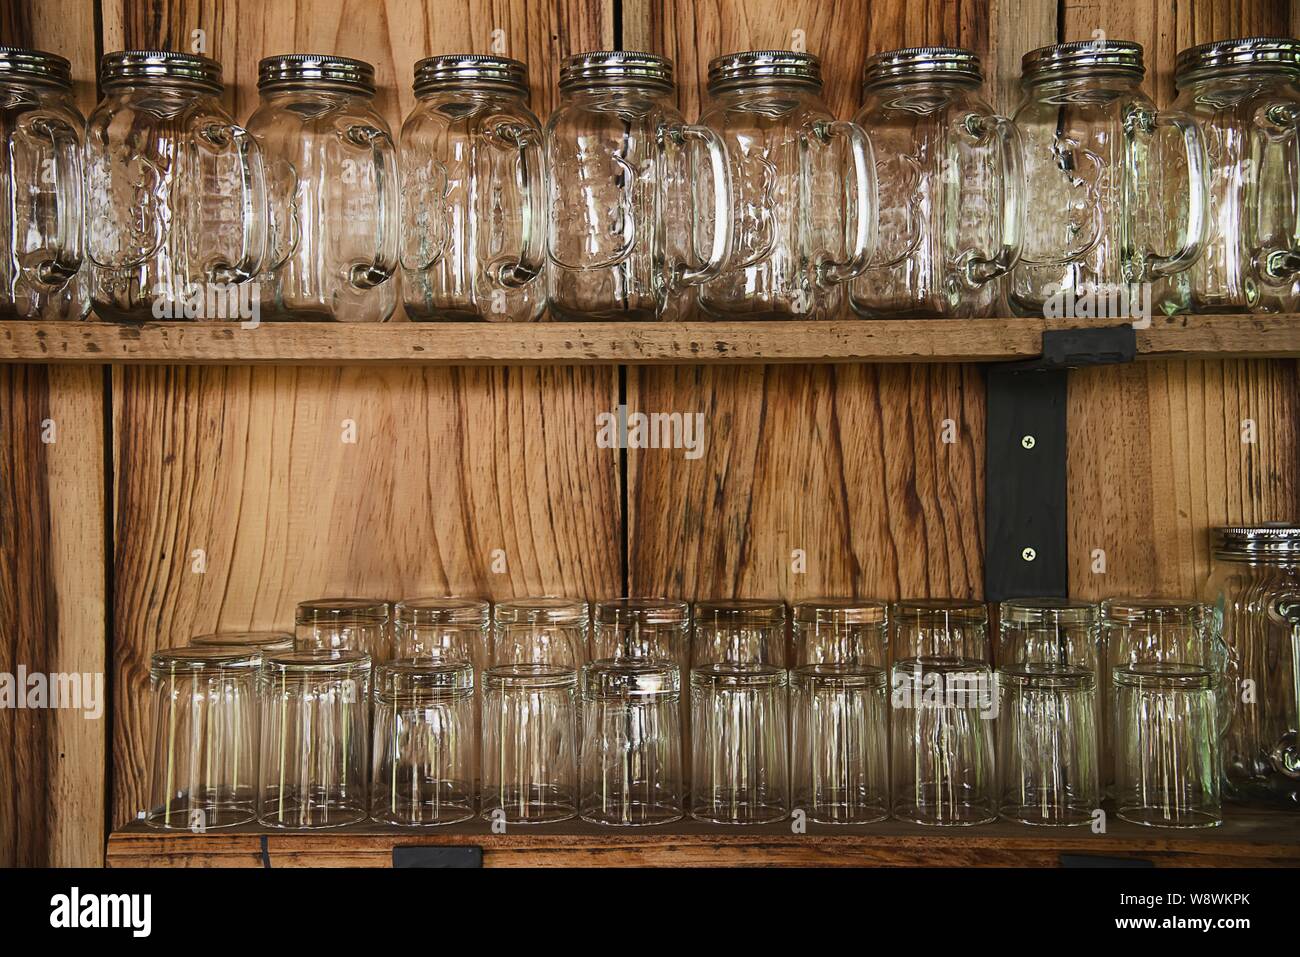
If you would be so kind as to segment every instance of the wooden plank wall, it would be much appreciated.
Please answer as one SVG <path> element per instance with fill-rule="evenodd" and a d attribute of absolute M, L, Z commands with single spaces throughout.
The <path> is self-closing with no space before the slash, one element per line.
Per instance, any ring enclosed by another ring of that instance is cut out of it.
<path fill-rule="evenodd" d="M 104 495 L 104 370 L 95 367 L 0 366 L 0 672 L 14 676 L 22 666 L 30 674 L 70 673 L 98 675 L 105 697 L 106 614 Z M 103 715 L 95 720 L 76 710 L 28 710 L 0 708 L 0 866 L 93 866 L 102 862 L 105 831 L 106 740 L 110 712 L 102 700 Z M 84 111 L 94 106 L 96 47 L 93 5 L 82 0 L 45 0 L 39 3 L 0 4 L 0 44 L 54 50 L 72 61 L 78 103 Z"/>
<path fill-rule="evenodd" d="M 105 814 L 103 725 L 0 710 L 0 864 L 97 863 L 105 824 L 122 825 L 142 807 L 149 723 L 145 677 L 150 652 L 211 628 L 288 626 L 296 600 L 330 592 L 401 594 L 450 591 L 496 597 L 551 591 L 606 597 L 622 590 L 683 596 L 848 594 L 980 596 L 982 583 L 984 394 L 977 366 L 823 366 L 760 368 L 492 369 L 2 368 L 0 376 L 0 671 L 19 661 L 43 670 L 101 669 L 111 599 L 113 712 L 111 811 Z M 1227 34 L 1287 31 L 1295 13 L 1283 2 L 1127 0 L 1052 3 L 1022 0 L 797 0 L 559 0 L 387 0 L 20 0 L 0 8 L 0 41 L 43 46 L 74 57 L 88 109 L 95 52 L 135 45 L 188 50 L 198 29 L 227 70 L 229 107 L 243 120 L 254 106 L 256 60 L 274 52 L 339 52 L 377 64 L 381 107 L 394 126 L 411 106 L 410 65 L 432 52 L 490 52 L 495 29 L 533 69 L 534 108 L 543 114 L 554 104 L 555 70 L 563 54 L 614 45 L 666 52 L 677 60 L 682 110 L 697 117 L 708 58 L 733 49 L 790 46 L 794 29 L 826 63 L 828 100 L 841 117 L 857 110 L 860 63 L 868 53 L 908 44 L 963 44 L 986 56 L 995 103 L 1013 108 L 1020 54 L 1034 45 L 1104 32 L 1148 44 L 1154 95 L 1167 103 L 1174 49 Z M 1295 362 L 1157 362 L 1076 374 L 1071 391 L 1071 588 L 1079 594 L 1192 589 L 1205 571 L 1205 528 L 1220 521 L 1300 517 Z M 595 416 L 625 399 L 633 410 L 706 413 L 707 454 L 694 461 L 671 449 L 615 453 L 594 447 Z M 104 383 L 111 398 L 112 516 L 104 514 Z M 39 443 L 31 424 L 53 416 L 62 425 L 57 445 Z M 105 534 L 111 523 L 113 596 L 105 597 Z M 1256 420 L 1258 443 L 1239 443 L 1240 419 Z M 1107 576 L 1090 572 L 1091 549 L 1107 550 Z M 491 573 L 491 552 L 505 550 L 506 572 Z M 357 423 L 357 444 L 342 442 L 345 418 Z M 805 550 L 806 571 L 793 569 L 792 550 Z"/>

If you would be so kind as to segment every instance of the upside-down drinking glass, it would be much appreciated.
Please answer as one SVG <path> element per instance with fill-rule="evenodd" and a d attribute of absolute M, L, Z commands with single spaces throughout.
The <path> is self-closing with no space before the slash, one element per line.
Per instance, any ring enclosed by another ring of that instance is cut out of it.
<path fill-rule="evenodd" d="M 239 648 L 187 648 L 158 651 L 151 658 L 150 683 L 154 696 L 154 741 L 149 805 L 145 822 L 157 828 L 202 831 L 250 822 L 256 815 L 258 717 L 256 677 L 260 657 Z"/>
<path fill-rule="evenodd" d="M 475 762 L 474 670 L 468 662 L 460 661 L 403 659 L 380 665 L 375 670 L 373 766 L 371 780 L 371 816 L 376 820 L 399 825 L 436 825 L 453 823 L 474 817 L 476 794 L 474 776 Z"/>
<path fill-rule="evenodd" d="M 361 598 L 325 598 L 300 602 L 296 609 L 295 628 L 295 645 L 300 650 L 351 650 L 366 653 L 374 662 L 384 661 L 391 657 L 389 626 L 389 603 L 385 600 Z"/>
<path fill-rule="evenodd" d="M 833 664 L 843 664 L 861 668 L 869 667 L 886 668 L 889 663 L 888 626 L 888 606 L 884 602 L 868 600 L 825 598 L 796 603 L 792 610 L 794 646 L 794 666 Z"/>
<path fill-rule="evenodd" d="M 370 803 L 367 788 L 369 748 L 371 658 L 365 653 L 352 650 L 299 650 L 263 659 L 259 675 L 259 696 L 261 703 L 261 753 L 258 795 L 258 821 L 273 828 L 323 828 L 355 823 L 367 818 Z"/>
<path fill-rule="evenodd" d="M 497 602 L 493 610 L 493 641 L 490 661 L 492 665 L 527 664 L 542 664 L 576 671 L 587 660 L 588 626 L 589 609 L 585 601 L 569 598 L 546 597 L 519 599 Z"/>
<path fill-rule="evenodd" d="M 190 646 L 213 646 L 236 647 L 262 655 L 278 654 L 294 650 L 294 636 L 288 632 L 268 631 L 233 631 L 210 633 L 191 637 Z"/>
<path fill-rule="evenodd" d="M 759 663 L 783 666 L 785 661 L 785 607 L 783 601 L 764 599 L 731 599 L 696 602 L 694 606 L 694 631 L 691 654 L 691 667 L 718 663 Z"/>

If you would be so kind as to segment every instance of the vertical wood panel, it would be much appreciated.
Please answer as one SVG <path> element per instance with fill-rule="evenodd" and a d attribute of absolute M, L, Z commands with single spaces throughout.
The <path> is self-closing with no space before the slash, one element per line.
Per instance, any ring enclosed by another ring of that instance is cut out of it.
<path fill-rule="evenodd" d="M 106 646 L 103 368 L 5 366 L 0 369 L 0 673 L 69 673 L 97 675 L 106 698 L 105 664 Z M 103 862 L 106 798 L 107 701 L 100 718 L 87 718 L 81 710 L 0 710 L 0 866 L 97 866 Z M 93 105 L 96 44 L 92 4 L 79 0 L 10 3 L 0 7 L 0 44 L 48 50 L 71 60 L 78 102 L 83 111 Z"/>
<path fill-rule="evenodd" d="M 1124 593 L 1195 594 L 1209 572 L 1209 527 L 1226 523 L 1299 519 L 1300 511 L 1300 383 L 1295 362 L 1275 360 L 1222 360 L 1205 362 L 1162 362 L 1079 371 L 1071 377 L 1069 482 L 1071 590 L 1079 596 L 1095 598 Z M 1111 38 L 1136 40 L 1146 46 L 1147 88 L 1161 106 L 1174 98 L 1172 70 L 1177 50 L 1214 39 L 1261 34 L 1288 34 L 1290 10 L 1285 0 L 1169 3 L 1159 0 L 1066 2 L 1064 27 L 1067 40 L 1090 38 L 1099 29 Z M 1256 422 L 1258 441 L 1249 445 L 1241 440 L 1244 420 Z M 1092 573 L 1093 549 L 1106 551 L 1106 574 Z"/>
<path fill-rule="evenodd" d="M 617 402 L 617 371 L 611 368 L 473 369 L 116 368 L 114 372 L 114 437 L 116 474 L 114 824 L 127 822 L 144 806 L 150 717 L 146 678 L 151 651 L 217 628 L 290 626 L 296 601 L 326 594 L 374 594 L 386 597 L 452 593 L 498 598 L 550 592 L 608 598 L 621 590 L 618 453 L 596 448 L 596 415 Z M 489 52 L 493 29 L 504 30 L 507 53 L 529 61 L 538 109 L 548 109 L 561 54 L 613 44 L 613 2 L 352 2 L 341 0 L 205 3 L 107 0 L 104 5 L 105 47 L 158 46 L 187 49 L 191 29 L 205 29 L 236 88 L 227 94 L 241 119 L 254 107 L 256 61 L 265 54 L 312 51 L 356 56 L 376 64 L 381 106 L 395 127 L 414 101 L 409 88 L 414 60 L 435 52 Z M 357 422 L 357 444 L 341 442 L 343 419 Z M 490 572 L 492 550 L 505 551 L 507 573 Z M 192 552 L 206 551 L 207 572 L 192 573 Z"/>
<path fill-rule="evenodd" d="M 707 447 L 702 459 L 688 462 L 679 450 L 629 451 L 629 578 L 632 591 L 689 597 L 774 595 L 794 599 L 822 594 L 979 596 L 982 592 L 984 380 L 976 367 L 913 366 L 634 369 L 628 371 L 628 406 L 644 412 L 700 411 L 706 414 Z M 746 0 L 703 3 L 630 0 L 624 4 L 625 47 L 667 52 L 677 62 L 680 104 L 688 117 L 698 116 L 710 57 L 735 50 L 791 47 L 794 31 L 802 30 L 807 50 L 822 57 L 828 105 L 838 116 L 851 117 L 860 105 L 860 71 L 869 53 L 910 45 L 959 44 L 986 54 L 990 49 L 989 5 L 983 0 L 929 2 L 770 3 Z M 791 550 L 807 551 L 807 573 L 793 573 Z M 945 420 L 951 420 L 954 443 L 942 442 Z"/>

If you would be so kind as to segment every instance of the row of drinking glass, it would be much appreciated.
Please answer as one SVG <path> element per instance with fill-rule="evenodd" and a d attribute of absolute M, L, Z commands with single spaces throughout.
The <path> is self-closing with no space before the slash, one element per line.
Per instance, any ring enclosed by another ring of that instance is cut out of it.
<path fill-rule="evenodd" d="M 14 215 L 0 309 L 12 317 L 82 318 L 91 302 L 103 319 L 386 320 L 395 309 L 400 268 L 407 315 L 414 319 L 536 320 L 547 305 L 560 319 L 673 319 L 698 307 L 706 318 L 832 317 L 845 300 L 865 316 L 977 316 L 997 313 L 1003 295 L 1016 314 L 1092 315 L 1150 310 L 1130 286 L 1149 283 L 1157 312 L 1295 311 L 1300 305 L 1300 135 L 1300 41 L 1255 38 L 1217 41 L 1178 54 L 1175 109 L 1160 113 L 1140 88 L 1145 72 L 1141 45 L 1112 39 L 1052 45 L 1023 56 L 1023 99 L 1012 120 L 995 114 L 981 96 L 982 67 L 970 50 L 926 47 L 876 54 L 865 65 L 863 107 L 853 121 L 837 121 L 823 101 L 819 59 L 791 51 L 746 51 L 713 59 L 701 123 L 688 125 L 675 107 L 672 63 L 648 53 L 598 52 L 566 58 L 559 76 L 561 101 L 544 128 L 528 106 L 528 68 L 514 59 L 464 55 L 429 57 L 415 67 L 417 104 L 402 126 L 401 158 L 375 100 L 374 68 L 356 59 L 298 54 L 264 58 L 259 67 L 260 104 L 243 129 L 221 106 L 221 65 L 202 56 L 150 51 L 111 52 L 101 61 L 102 100 L 85 123 L 86 270 L 82 265 L 82 121 L 72 101 L 69 63 L 52 54 L 0 48 L 0 84 L 13 167 Z"/>
<path fill-rule="evenodd" d="M 371 648 L 382 644 L 380 602 L 358 619 L 359 603 L 306 602 L 298 615 L 297 651 L 286 634 L 210 635 L 153 656 L 151 678 L 158 702 L 149 822 L 158 826 L 207 829 L 256 819 L 274 827 L 321 827 L 373 818 L 395 824 L 442 824 L 481 814 L 506 824 L 542 823 L 576 817 L 611 825 L 660 824 L 683 816 L 719 823 L 772 823 L 798 810 L 817 823 L 865 823 L 889 817 L 932 825 L 981 824 L 999 816 L 1031 824 L 1082 825 L 1097 821 L 1107 783 L 1122 819 L 1144 824 L 1195 827 L 1221 823 L 1218 748 L 1223 679 L 1222 645 L 1205 606 L 1195 602 L 1022 600 L 1002 603 L 997 675 L 991 671 L 985 607 L 977 602 L 823 600 L 794 606 L 796 666 L 785 671 L 785 605 L 767 600 L 697 602 L 693 629 L 686 602 L 629 598 L 596 604 L 594 640 L 600 659 L 586 662 L 587 606 L 564 598 L 501 602 L 488 651 L 488 604 L 460 599 L 428 599 L 398 604 L 398 647 L 409 656 L 375 666 L 371 737 Z M 690 709 L 679 693 L 689 647 Z M 475 665 L 485 657 L 479 706 L 475 707 Z M 1113 753 L 1113 781 L 1102 767 L 1106 753 Z"/>

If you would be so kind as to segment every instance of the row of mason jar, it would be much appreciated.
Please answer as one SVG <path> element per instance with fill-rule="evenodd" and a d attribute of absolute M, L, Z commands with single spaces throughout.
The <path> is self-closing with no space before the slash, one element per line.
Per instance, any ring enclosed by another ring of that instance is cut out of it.
<path fill-rule="evenodd" d="M 68 61 L 49 54 L 0 47 L 14 226 L 5 236 L 3 311 L 14 317 L 81 318 L 91 303 L 103 319 L 387 320 L 401 295 L 412 320 L 536 320 L 547 305 L 561 319 L 670 319 L 696 309 L 706 318 L 757 319 L 834 316 L 846 300 L 865 316 L 981 316 L 1000 311 L 1039 315 L 1150 308 L 1178 312 L 1296 311 L 1300 306 L 1300 85 L 1300 42 L 1280 37 L 1210 42 L 1178 54 L 1174 108 L 1160 112 L 1140 88 L 1145 70 L 1141 45 L 1113 40 L 1057 44 L 1024 55 L 1022 103 L 1010 119 L 994 113 L 983 97 L 980 59 L 967 50 L 925 47 L 877 54 L 864 67 L 864 105 L 853 121 L 836 120 L 821 98 L 821 63 L 809 53 L 752 50 L 713 59 L 701 123 L 687 124 L 674 106 L 673 64 L 657 54 L 607 51 L 568 57 L 559 72 L 560 104 L 544 126 L 529 109 L 526 65 L 503 57 L 452 55 L 422 59 L 415 68 L 416 105 L 401 129 L 400 151 L 374 103 L 374 69 L 364 62 L 332 56 L 286 55 L 260 61 L 260 105 L 243 128 L 221 106 L 221 66 L 204 57 L 153 51 L 112 52 L 101 61 L 102 100 L 84 126 L 72 105 Z"/>
<path fill-rule="evenodd" d="M 976 602 L 823 600 L 794 606 L 795 667 L 784 669 L 785 609 L 780 601 L 697 602 L 693 627 L 686 603 L 649 598 L 598 603 L 590 636 L 586 604 L 562 598 L 500 602 L 490 624 L 486 602 L 430 598 L 396 606 L 398 658 L 375 667 L 373 740 L 368 725 L 372 650 L 384 646 L 387 603 L 309 602 L 300 608 L 296 644 L 286 635 L 211 635 L 154 656 L 151 673 L 158 702 L 149 822 L 162 827 L 216 827 L 257 818 L 270 827 L 315 827 L 374 819 L 399 824 L 439 824 L 481 814 L 506 824 L 544 823 L 577 816 L 611 825 L 656 825 L 690 814 L 715 823 L 771 823 L 799 809 L 813 822 L 866 823 L 890 816 L 927 825 L 980 824 L 1001 816 L 1030 824 L 1081 825 L 1095 822 L 1107 790 L 1121 819 L 1158 826 L 1207 827 L 1221 822 L 1221 738 L 1235 710 L 1225 647 L 1210 607 L 1199 602 L 1119 599 L 1097 605 L 1063 600 L 1014 600 L 1000 606 L 999 670 L 991 671 L 985 607 Z M 484 659 L 479 707 L 474 705 L 476 663 Z M 690 709 L 680 693 L 681 674 L 689 667 Z"/>

